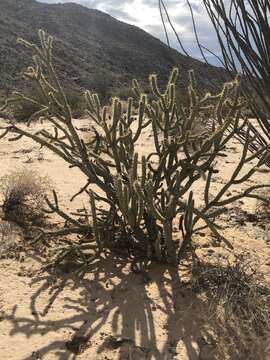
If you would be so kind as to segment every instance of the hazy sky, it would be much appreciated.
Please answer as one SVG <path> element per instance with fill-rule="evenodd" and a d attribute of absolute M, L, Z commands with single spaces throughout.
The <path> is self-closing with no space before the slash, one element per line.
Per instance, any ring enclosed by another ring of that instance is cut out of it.
<path fill-rule="evenodd" d="M 104 11 L 118 19 L 123 21 L 140 27 L 165 42 L 165 37 L 160 18 L 158 7 L 158 0 L 74 0 L 71 2 Z M 201 58 L 195 43 L 194 32 L 193 34 L 190 12 L 185 0 L 164 0 L 171 18 L 180 37 L 189 53 L 194 57 Z M 218 46 L 211 25 L 208 20 L 207 16 L 201 4 L 202 0 L 190 0 L 194 10 L 195 19 L 201 43 L 211 49 L 212 51 L 217 52 Z M 65 0 L 37 0 L 41 2 L 52 3 L 66 3 L 71 1 Z M 171 42 L 171 46 L 178 48 L 176 39 L 171 32 L 170 36 Z M 215 60 L 210 56 L 209 61 L 215 64 Z"/>

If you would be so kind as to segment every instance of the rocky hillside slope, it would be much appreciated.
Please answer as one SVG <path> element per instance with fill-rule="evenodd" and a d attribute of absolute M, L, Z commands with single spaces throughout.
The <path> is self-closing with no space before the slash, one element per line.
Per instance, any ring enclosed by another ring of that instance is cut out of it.
<path fill-rule="evenodd" d="M 105 13 L 72 3 L 64 4 L 49 4 L 39 3 L 34 0 L 1 0 L 0 23 L 0 90 L 5 91 L 23 86 L 20 73 L 31 62 L 30 55 L 22 46 L 15 44 L 18 36 L 22 37 L 30 41 L 37 41 L 37 30 L 41 28 L 45 30 L 55 38 L 54 50 L 56 65 L 61 78 L 67 86 L 74 88 L 84 88 L 97 89 L 106 86 L 117 88 L 127 86 L 134 77 L 140 80 L 146 80 L 150 72 L 157 72 L 161 81 L 165 80 L 172 66 L 179 66 L 182 73 L 183 85 L 186 81 L 188 69 L 192 68 L 196 70 L 199 86 L 210 88 L 223 82 L 226 77 L 225 71 L 220 68 L 209 66 L 190 57 L 183 56 L 176 51 L 169 48 L 159 40 L 139 28 L 119 21 Z"/>

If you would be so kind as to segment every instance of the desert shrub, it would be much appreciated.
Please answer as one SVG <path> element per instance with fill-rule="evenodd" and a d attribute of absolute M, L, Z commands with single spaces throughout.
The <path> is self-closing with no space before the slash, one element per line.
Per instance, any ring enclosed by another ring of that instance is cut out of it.
<path fill-rule="evenodd" d="M 256 209 L 256 212 L 261 214 L 263 216 L 270 217 L 270 193 L 269 189 L 262 189 L 258 195 L 262 197 L 262 199 L 258 198 Z"/>
<path fill-rule="evenodd" d="M 260 193 L 259 195 L 264 199 L 268 200 L 268 202 L 264 201 L 258 199 L 257 202 L 254 216 L 255 214 L 256 225 L 265 231 L 262 234 L 262 236 L 266 241 L 268 244 L 270 241 L 270 193 L 268 189 L 268 191 L 263 189 Z"/>
<path fill-rule="evenodd" d="M 21 122 L 26 122 L 35 113 L 39 110 L 39 106 L 38 104 L 34 102 L 30 102 L 24 99 L 20 99 L 20 100 L 13 104 L 10 108 L 10 114 L 16 121 Z M 38 101 L 38 99 L 34 97 L 34 101 Z"/>
<path fill-rule="evenodd" d="M 233 246 L 222 236 L 216 220 L 226 209 L 227 205 L 244 197 L 256 197 L 256 191 L 269 185 L 254 185 L 241 190 L 235 196 L 229 191 L 231 187 L 243 183 L 265 164 L 269 157 L 266 152 L 269 147 L 263 146 L 253 154 L 247 153 L 250 142 L 254 140 L 248 119 L 242 117 L 243 104 L 239 94 L 240 81 L 238 76 L 234 81 L 225 84 L 220 93 L 200 95 L 197 90 L 196 79 L 193 71 L 189 71 L 189 85 L 187 91 L 189 98 L 188 107 L 176 103 L 176 85 L 179 74 L 178 68 L 173 69 L 164 92 L 159 88 L 156 75 L 152 74 L 149 79 L 150 97 L 146 95 L 144 90 L 135 79 L 132 85 L 133 97 L 128 98 L 126 110 L 119 98 L 113 98 L 111 108 L 101 105 L 98 95 L 87 91 L 85 95 L 89 120 L 92 126 L 94 139 L 90 147 L 86 146 L 74 124 L 71 109 L 64 91 L 57 78 L 52 61 L 52 38 L 40 30 L 41 49 L 23 40 L 18 41 L 32 50 L 35 67 L 29 68 L 27 75 L 43 90 L 46 101 L 40 102 L 40 108 L 33 118 L 43 115 L 47 116 L 52 126 L 52 132 L 44 129 L 35 135 L 15 124 L 4 127 L 2 136 L 15 134 L 15 140 L 25 136 L 48 148 L 62 158 L 72 167 L 77 167 L 89 180 L 73 197 L 74 198 L 84 192 L 89 196 L 90 209 L 84 209 L 78 213 L 68 214 L 61 209 L 55 191 L 52 199 L 47 201 L 50 211 L 56 213 L 65 220 L 65 229 L 55 232 L 43 233 L 44 236 L 61 235 L 70 233 L 87 234 L 93 232 L 96 248 L 91 257 L 87 251 L 87 262 L 99 255 L 101 251 L 121 249 L 122 255 L 133 258 L 135 263 L 142 258 L 154 259 L 176 265 L 189 249 L 194 232 L 209 227 L 216 237 L 231 247 Z M 218 171 L 216 165 L 218 158 L 223 157 L 228 143 L 239 130 L 245 134 L 245 144 L 239 161 L 226 181 L 218 190 L 212 189 L 212 183 Z M 137 151 L 144 129 L 149 129 L 153 139 L 152 147 L 143 156 Z M 193 133 L 194 124 L 207 114 L 212 125 L 198 133 Z M 197 181 L 203 182 L 204 201 L 200 206 L 192 190 Z M 259 155 L 256 164 L 246 170 L 246 166 Z M 175 226 L 178 230 L 178 241 L 173 240 L 173 233 Z M 21 93 L 20 98 L 32 102 Z M 62 249 L 59 257 L 64 257 Z"/>
<path fill-rule="evenodd" d="M 5 258 L 18 258 L 19 256 L 20 251 L 21 251 L 25 248 L 24 245 L 23 241 L 24 239 L 24 235 L 22 229 L 17 225 L 15 223 L 3 220 L 0 220 L 0 259 Z"/>
<path fill-rule="evenodd" d="M 96 71 L 92 74 L 91 79 L 92 79 L 91 84 L 92 82 L 91 90 L 94 92 L 99 94 L 99 99 L 102 105 L 104 105 L 108 103 L 112 95 L 112 91 L 113 85 L 116 80 L 107 72 L 102 71 L 97 71 L 97 69 L 94 70 Z"/>
<path fill-rule="evenodd" d="M 17 121 L 20 122 L 24 122 L 31 121 L 32 116 L 40 109 L 40 103 L 48 102 L 44 98 L 38 91 L 32 90 L 28 90 L 25 96 L 26 98 L 21 97 L 16 91 L 14 94 L 14 99 L 17 99 L 9 106 L 9 115 Z M 73 118 L 78 118 L 83 117 L 86 106 L 86 102 L 84 96 L 79 92 L 75 90 L 71 89 L 66 89 L 65 92 L 71 111 Z"/>
<path fill-rule="evenodd" d="M 75 118 L 79 118 L 83 116 L 85 112 L 86 106 L 86 102 L 84 96 L 79 92 L 75 90 L 66 89 L 65 92 L 69 104 L 71 109 L 72 115 Z"/>
<path fill-rule="evenodd" d="M 123 87 L 121 88 L 120 88 L 114 91 L 113 96 L 116 97 L 121 98 L 123 100 L 129 100 L 127 99 L 133 96 L 132 88 L 131 90 L 129 87 Z"/>
<path fill-rule="evenodd" d="M 259 270 L 257 264 L 253 263 L 246 257 L 237 257 L 234 261 L 225 263 L 207 264 L 201 264 L 193 268 L 193 288 L 196 292 L 205 293 L 205 301 L 210 311 L 206 315 L 207 332 L 209 336 L 209 341 L 216 349 L 216 359 L 252 359 L 265 360 L 269 354 L 270 348 L 269 344 L 270 330 L 270 287 Z"/>
<path fill-rule="evenodd" d="M 2 208 L 5 220 L 13 221 L 19 225 L 25 227 L 31 224 L 35 223 L 39 224 L 44 216 L 42 209 L 45 204 L 45 196 L 48 191 L 49 183 L 47 178 L 39 176 L 35 171 L 26 169 L 19 169 L 11 172 L 0 179 L 0 185 L 3 199 Z"/>

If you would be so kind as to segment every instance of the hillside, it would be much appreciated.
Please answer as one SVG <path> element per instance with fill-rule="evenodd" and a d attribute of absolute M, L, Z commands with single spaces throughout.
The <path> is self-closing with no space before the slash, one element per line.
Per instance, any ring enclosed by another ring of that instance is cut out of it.
<path fill-rule="evenodd" d="M 15 43 L 18 36 L 22 37 L 30 41 L 37 41 L 37 30 L 42 28 L 55 37 L 54 49 L 55 59 L 58 72 L 65 85 L 75 88 L 88 88 L 96 90 L 104 86 L 117 88 L 127 86 L 134 77 L 140 80 L 145 80 L 151 72 L 159 73 L 159 80 L 164 80 L 173 66 L 179 66 L 182 74 L 183 84 L 186 82 L 187 70 L 191 68 L 196 70 L 199 85 L 210 89 L 216 84 L 220 84 L 226 77 L 225 71 L 220 68 L 209 66 L 189 57 L 184 56 L 169 48 L 159 40 L 137 27 L 121 22 L 102 12 L 71 3 L 67 4 L 47 4 L 39 3 L 34 0 L 1 0 L 0 25 L 0 87 L 3 92 L 9 89 L 20 88 L 23 84 L 21 77 L 21 72 L 31 61 L 29 53 L 21 46 Z"/>

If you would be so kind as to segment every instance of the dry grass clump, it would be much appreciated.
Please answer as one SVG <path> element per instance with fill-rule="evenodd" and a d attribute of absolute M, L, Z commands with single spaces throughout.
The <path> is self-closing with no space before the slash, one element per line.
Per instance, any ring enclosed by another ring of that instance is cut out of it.
<path fill-rule="evenodd" d="M 45 202 L 45 196 L 48 191 L 49 186 L 49 182 L 48 178 L 39 176 L 34 170 L 24 169 L 18 169 L 13 171 L 1 178 L 1 184 L 0 184 L 3 200 L 2 206 L 4 218 L 5 220 L 12 221 L 23 227 L 28 227 L 26 226 L 40 223 L 44 217 L 44 213 L 43 210 Z"/>
<path fill-rule="evenodd" d="M 13 223 L 6 221 L 0 221 L 0 259 L 7 258 L 15 258 L 19 257 L 19 253 L 23 248 L 23 243 L 24 237 L 23 232 L 20 227 Z"/>
<path fill-rule="evenodd" d="M 265 239 L 267 243 L 270 243 L 270 189 L 261 190 L 260 195 L 269 202 L 257 200 L 257 205 L 255 213 L 255 215 L 257 219 L 257 225 L 265 231 L 262 235 L 263 239 Z"/>
<path fill-rule="evenodd" d="M 237 360 L 246 359 L 266 360 L 270 358 L 270 286 L 265 281 L 263 276 L 251 262 L 244 258 L 237 258 L 233 263 L 229 263 L 225 266 L 220 264 L 212 265 L 200 265 L 195 270 L 193 276 L 193 288 L 197 291 L 202 292 L 206 295 L 206 299 L 209 310 L 206 321 L 206 330 L 211 343 L 215 349 L 215 359 L 233 359 Z"/>
<path fill-rule="evenodd" d="M 256 212 L 258 216 L 262 219 L 270 219 L 270 191 L 268 187 L 266 190 L 261 190 L 260 194 L 262 198 L 263 198 L 269 201 L 267 202 L 258 200 L 257 203 Z"/>

